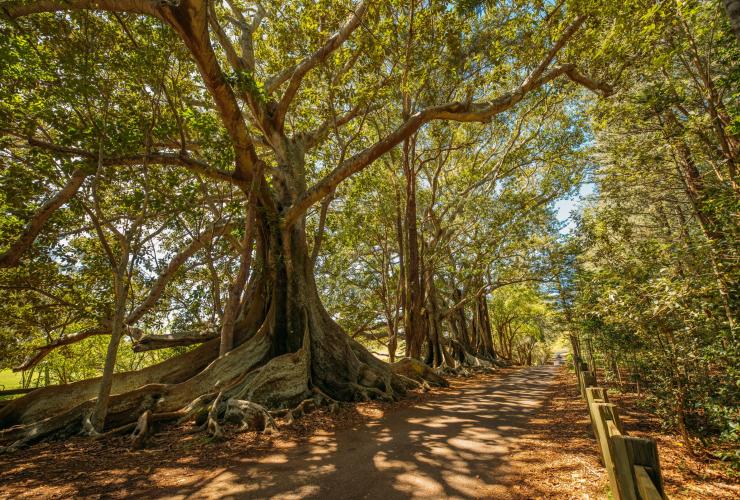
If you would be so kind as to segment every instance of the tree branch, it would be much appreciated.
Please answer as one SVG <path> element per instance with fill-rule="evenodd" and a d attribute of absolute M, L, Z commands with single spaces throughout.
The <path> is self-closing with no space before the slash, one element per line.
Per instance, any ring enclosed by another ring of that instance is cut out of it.
<path fill-rule="evenodd" d="M 47 221 L 58 209 L 72 198 L 76 194 L 86 178 L 91 173 L 88 169 L 80 168 L 73 172 L 71 177 L 64 187 L 47 201 L 40 208 L 27 224 L 23 232 L 15 242 L 11 244 L 7 250 L 0 255 L 0 268 L 4 268 L 17 266 L 21 257 L 33 243 Z"/>
<path fill-rule="evenodd" d="M 563 64 L 547 68 L 557 54 L 585 21 L 585 16 L 579 16 L 568 26 L 559 39 L 536 67 L 516 89 L 486 103 L 464 102 L 454 102 L 426 108 L 412 115 L 389 135 L 344 161 L 317 183 L 300 195 L 286 213 L 284 220 L 286 226 L 293 224 L 312 205 L 323 198 L 345 179 L 366 167 L 379 157 L 413 134 L 426 123 L 435 120 L 443 120 L 461 122 L 487 122 L 493 117 L 513 107 L 532 91 L 563 75 L 593 91 L 605 96 L 610 94 L 612 90 L 610 86 L 595 81 L 579 72 L 574 64 Z"/>
<path fill-rule="evenodd" d="M 13 368 L 14 372 L 22 371 L 30 368 L 36 365 L 52 351 L 56 348 L 72 344 L 93 336 L 110 334 L 110 327 L 102 326 L 95 326 L 75 333 L 70 335 L 65 335 L 54 341 L 42 347 L 38 348 L 35 353 L 30 356 L 20 365 Z"/>
<path fill-rule="evenodd" d="M 179 346 L 187 346 L 206 342 L 215 338 L 219 337 L 219 333 L 209 332 L 211 333 L 182 336 L 168 335 L 148 335 L 141 338 L 133 345 L 133 352 L 141 352 Z"/>
<path fill-rule="evenodd" d="M 150 0 L 38 0 L 30 2 L 8 1 L 0 4 L 0 10 L 13 19 L 38 13 L 88 9 L 115 12 L 126 12 L 151 15 L 162 18 L 158 13 L 158 7 L 162 2 Z"/>
<path fill-rule="evenodd" d="M 216 104 L 222 122 L 234 146 L 238 176 L 243 180 L 247 181 L 251 179 L 254 167 L 259 161 L 248 130 L 232 88 L 227 82 L 212 48 L 208 32 L 208 15 L 205 1 L 198 0 L 39 0 L 28 3 L 9 1 L 0 4 L 0 10 L 12 19 L 36 13 L 87 9 L 120 12 L 128 12 L 151 15 L 165 21 L 171 25 L 191 52 L 205 85 Z"/>
<path fill-rule="evenodd" d="M 125 321 L 128 326 L 136 323 L 147 311 L 156 304 L 168 283 L 183 264 L 194 254 L 205 246 L 212 239 L 229 231 L 235 227 L 234 223 L 229 222 L 224 224 L 217 225 L 213 224 L 193 239 L 193 241 L 172 258 L 166 268 L 161 272 L 152 286 L 147 296 L 128 316 Z"/>
<path fill-rule="evenodd" d="M 434 120 L 442 120 L 462 122 L 487 122 L 494 116 L 511 108 L 522 100 L 530 91 L 574 70 L 574 65 L 567 64 L 555 67 L 547 71 L 538 79 L 519 86 L 515 91 L 507 93 L 488 103 L 467 103 L 455 102 L 427 108 L 414 114 L 389 135 L 343 162 L 319 182 L 302 194 L 288 211 L 285 218 L 285 224 L 289 225 L 296 221 L 311 205 L 324 197 L 346 178 L 363 169 L 379 157 L 413 134 L 423 125 Z"/>
<path fill-rule="evenodd" d="M 175 5 L 164 3 L 160 9 L 161 17 L 173 27 L 190 51 L 205 85 L 216 104 L 221 120 L 233 144 L 239 180 L 249 181 L 254 173 L 255 167 L 260 161 L 256 153 L 252 139 L 237 101 L 234 91 L 227 81 L 212 47 L 208 31 L 208 20 L 207 3 L 200 0 L 181 0 Z"/>
<path fill-rule="evenodd" d="M 275 122 L 277 130 L 282 130 L 286 113 L 298 90 L 303 79 L 307 73 L 325 60 L 333 52 L 343 44 L 360 24 L 362 19 L 368 7 L 368 0 L 362 0 L 352 14 L 334 35 L 327 40 L 322 47 L 291 69 L 288 86 L 279 103 L 275 112 Z"/>
<path fill-rule="evenodd" d="M 326 120 L 314 130 L 306 133 L 304 136 L 304 145 L 306 150 L 310 150 L 319 145 L 328 135 L 332 129 L 342 127 L 361 115 L 366 115 L 375 108 L 368 106 L 359 104 L 354 107 L 339 117 L 332 116 Z"/>
<path fill-rule="evenodd" d="M 145 163 L 178 166 L 182 166 L 193 172 L 212 179 L 230 183 L 239 187 L 244 187 L 248 184 L 244 181 L 239 179 L 232 173 L 215 168 L 200 160 L 191 157 L 183 152 L 176 153 L 157 151 L 147 153 L 137 153 L 129 155 L 116 157 L 105 157 L 101 163 L 105 166 L 127 165 L 131 166 Z M 34 138 L 28 138 L 29 145 L 69 156 L 77 156 L 96 161 L 98 160 L 98 154 L 84 149 L 59 145 Z"/>
<path fill-rule="evenodd" d="M 311 264 L 315 267 L 317 259 L 319 254 L 325 228 L 325 225 L 329 207 L 334 197 L 332 192 L 322 200 L 320 213 L 318 226 L 315 234 L 313 246 L 310 259 Z"/>

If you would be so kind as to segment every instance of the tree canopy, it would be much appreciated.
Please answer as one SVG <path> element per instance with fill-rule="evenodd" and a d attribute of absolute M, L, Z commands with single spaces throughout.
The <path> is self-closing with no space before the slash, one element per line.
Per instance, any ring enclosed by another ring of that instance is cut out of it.
<path fill-rule="evenodd" d="M 439 375 L 462 368 L 543 362 L 561 333 L 586 341 L 594 356 L 633 366 L 662 402 L 675 409 L 684 434 L 730 430 L 733 389 L 717 389 L 716 380 L 737 376 L 738 245 L 738 69 L 737 8 L 714 1 L 664 3 L 639 0 L 618 3 L 599 0 L 472 2 L 379 1 L 7 0 L 0 3 L 0 318 L 0 369 L 23 371 L 26 385 L 43 388 L 0 407 L 0 441 L 17 446 L 60 433 L 133 429 L 141 418 L 196 420 L 218 435 L 224 414 L 256 412 L 374 398 L 395 399 L 419 385 L 446 383 Z M 574 230 L 567 233 L 556 203 L 577 195 L 584 185 L 595 186 Z"/>

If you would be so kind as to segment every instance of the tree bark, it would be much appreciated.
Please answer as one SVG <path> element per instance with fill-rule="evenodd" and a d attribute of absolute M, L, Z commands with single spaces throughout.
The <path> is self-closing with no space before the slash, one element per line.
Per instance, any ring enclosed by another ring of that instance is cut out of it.
<path fill-rule="evenodd" d="M 123 251 L 114 276 L 114 316 L 112 322 L 111 335 L 108 346 L 102 375 L 95 406 L 90 421 L 95 431 L 101 432 L 104 427 L 109 402 L 118 350 L 124 329 L 125 311 L 128 292 L 128 283 L 126 275 L 126 269 L 128 265 L 129 255 L 128 251 Z"/>
<path fill-rule="evenodd" d="M 404 317 L 404 328 L 406 339 L 406 356 L 421 360 L 422 349 L 426 335 L 423 326 L 422 310 L 423 300 L 423 292 L 421 286 L 421 281 L 416 197 L 416 186 L 417 182 L 412 150 L 413 144 L 412 140 L 408 139 L 403 142 L 403 166 L 406 183 L 406 197 L 404 227 L 406 231 L 405 238 L 405 246 L 406 256 L 404 260 L 405 266 L 405 303 L 407 307 Z"/>

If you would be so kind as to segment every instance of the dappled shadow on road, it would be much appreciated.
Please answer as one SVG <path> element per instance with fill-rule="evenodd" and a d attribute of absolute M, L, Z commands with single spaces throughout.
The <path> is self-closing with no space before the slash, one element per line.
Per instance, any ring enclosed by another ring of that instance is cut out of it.
<path fill-rule="evenodd" d="M 439 395 L 411 408 L 396 412 L 381 420 L 370 422 L 360 428 L 314 437 L 308 447 L 274 455 L 268 468 L 257 466 L 265 462 L 261 458 L 254 468 L 246 467 L 252 477 L 240 477 L 245 468 L 228 469 L 203 491 L 192 491 L 201 494 L 243 494 L 256 497 L 271 496 L 303 496 L 312 495 L 331 498 L 348 496 L 398 498 L 417 496 L 430 497 L 468 497 L 503 494 L 517 478 L 519 471 L 510 468 L 506 461 L 516 435 L 526 432 L 528 418 L 545 399 L 548 388 L 542 379 L 549 379 L 548 369 L 534 369 L 513 374 L 503 380 L 488 383 L 462 384 L 461 390 Z"/>
<path fill-rule="evenodd" d="M 531 481 L 523 481 L 530 468 L 545 469 L 544 457 L 521 448 L 533 446 L 548 430 L 531 423 L 551 392 L 554 367 L 537 367 L 512 372 L 501 378 L 495 375 L 456 381 L 451 388 L 435 394 L 414 406 L 393 410 L 383 417 L 367 421 L 350 429 L 317 432 L 305 442 L 288 442 L 275 449 L 254 453 L 232 447 L 217 457 L 207 454 L 185 454 L 168 462 L 159 461 L 156 450 L 134 452 L 141 465 L 133 470 L 129 467 L 107 467 L 105 471 L 85 468 L 81 476 L 60 478 L 65 494 L 86 495 L 105 491 L 110 495 L 191 497 L 296 498 L 316 497 L 327 498 L 460 498 L 483 497 L 509 498 L 548 496 L 548 490 Z M 27 486 L 34 488 L 33 463 L 25 463 L 23 478 Z M 569 471 L 558 470 L 552 474 L 565 474 Z"/>

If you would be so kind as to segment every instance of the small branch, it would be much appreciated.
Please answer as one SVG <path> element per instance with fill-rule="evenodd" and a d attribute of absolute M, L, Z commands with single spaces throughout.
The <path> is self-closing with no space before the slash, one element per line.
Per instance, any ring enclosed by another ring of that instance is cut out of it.
<path fill-rule="evenodd" d="M 235 227 L 235 223 L 226 223 L 218 225 L 213 224 L 197 236 L 175 256 L 171 260 L 165 269 L 160 273 L 146 298 L 130 313 L 126 319 L 126 324 L 134 324 L 152 307 L 156 304 L 168 283 L 183 264 L 194 254 L 214 238 L 228 232 Z"/>
<path fill-rule="evenodd" d="M 163 165 L 182 166 L 193 172 L 212 179 L 230 183 L 240 187 L 246 187 L 248 183 L 237 178 L 231 173 L 216 168 L 190 156 L 183 152 L 174 153 L 162 151 L 152 151 L 148 153 L 137 153 L 116 157 L 104 157 L 101 162 L 103 166 L 134 166 L 146 163 Z M 55 144 L 35 138 L 28 138 L 28 145 L 69 156 L 77 156 L 96 161 L 98 160 L 98 153 L 83 149 Z"/>
<path fill-rule="evenodd" d="M 140 14 L 147 14 L 159 18 L 158 7 L 165 2 L 142 0 L 39 0 L 31 2 L 11 1 L 0 3 L 0 10 L 9 17 L 13 19 L 39 13 L 88 9 L 115 12 L 128 12 Z"/>
<path fill-rule="evenodd" d="M 581 85 L 596 93 L 600 94 L 604 97 L 610 97 L 614 92 L 614 88 L 610 85 L 603 82 L 599 82 L 582 73 L 577 68 L 573 68 L 566 73 L 572 81 Z"/>
<path fill-rule="evenodd" d="M 310 150 L 320 144 L 328 135 L 332 129 L 337 129 L 349 123 L 361 115 L 366 115 L 376 108 L 369 106 L 363 106 L 358 104 L 347 112 L 339 117 L 332 117 L 326 120 L 318 127 L 312 131 L 305 134 L 304 143 L 306 150 Z"/>
<path fill-rule="evenodd" d="M 216 35 L 218 42 L 225 52 L 229 63 L 234 70 L 244 69 L 243 61 L 238 55 L 233 45 L 218 20 L 215 9 L 215 4 L 209 1 L 208 5 L 209 17 L 208 15 L 209 24 Z"/>
<path fill-rule="evenodd" d="M 93 336 L 109 334 L 111 328 L 104 326 L 95 326 L 70 335 L 66 335 L 61 337 L 55 341 L 37 349 L 35 353 L 27 358 L 21 365 L 13 368 L 14 372 L 22 371 L 30 368 L 34 366 L 49 354 L 50 352 L 59 347 L 72 344 Z"/>

